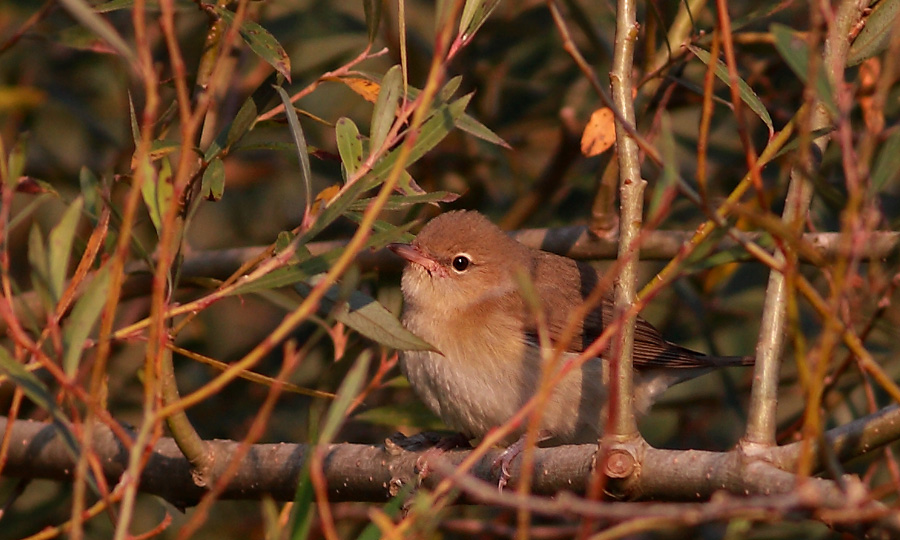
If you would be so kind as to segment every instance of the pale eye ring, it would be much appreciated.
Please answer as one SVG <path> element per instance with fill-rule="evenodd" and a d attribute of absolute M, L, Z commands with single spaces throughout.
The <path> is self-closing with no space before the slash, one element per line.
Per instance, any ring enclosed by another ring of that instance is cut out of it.
<path fill-rule="evenodd" d="M 459 273 L 465 272 L 468 268 L 471 263 L 470 259 L 467 255 L 463 254 L 458 254 L 452 259 L 451 265 L 454 270 Z"/>

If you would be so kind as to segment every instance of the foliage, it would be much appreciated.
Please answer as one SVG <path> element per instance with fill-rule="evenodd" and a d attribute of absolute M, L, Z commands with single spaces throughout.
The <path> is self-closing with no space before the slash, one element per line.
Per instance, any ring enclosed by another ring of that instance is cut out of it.
<path fill-rule="evenodd" d="M 573 0 L 558 2 L 221 1 L 49 0 L 42 4 L 17 0 L 0 5 L 0 326 L 0 402 L 7 418 L 51 420 L 75 458 L 72 483 L 21 480 L 4 468 L 10 438 L 0 445 L 1 496 L 0 538 L 69 536 L 278 537 L 464 534 L 473 526 L 486 534 L 505 534 L 515 510 L 451 506 L 452 496 L 406 491 L 386 505 L 329 502 L 321 471 L 328 442 L 378 443 L 397 429 L 410 433 L 440 425 L 415 399 L 396 368 L 397 350 L 432 347 L 400 325 L 399 262 L 379 249 L 392 242 L 410 240 L 417 225 L 445 208 L 478 208 L 505 228 L 586 226 L 601 240 L 615 234 L 618 162 L 614 148 L 586 158 L 579 142 L 613 137 L 588 120 L 600 110 L 612 126 L 607 91 L 617 16 L 611 4 Z M 839 66 L 828 65 L 825 45 L 840 12 L 820 3 L 749 2 L 685 3 L 640 3 L 634 101 L 647 203 L 639 282 L 651 284 L 644 314 L 674 342 L 722 354 L 750 354 L 767 331 L 786 338 L 777 420 L 779 441 L 820 441 L 825 430 L 897 402 L 897 237 L 884 234 L 898 225 L 900 83 L 897 1 L 881 0 L 853 30 L 854 43 Z M 144 450 L 163 436 L 173 436 L 203 479 L 205 439 L 304 442 L 313 448 L 294 503 L 217 500 L 216 490 L 183 515 L 167 501 L 139 494 L 137 483 L 109 484 L 97 474 L 90 430 L 103 423 L 125 439 L 121 421 L 133 427 L 135 440 L 125 461 L 132 479 L 141 476 Z M 726 450 L 742 436 L 752 372 L 731 370 L 679 386 L 640 425 L 645 438 L 656 447 Z M 843 466 L 861 476 L 873 499 L 895 506 L 900 482 L 894 452 L 890 448 Z M 705 524 L 732 537 L 789 537 L 783 519 L 747 513 Z M 784 326 L 760 329 L 771 268 L 787 277 Z M 814 187 L 813 203 L 797 220 L 782 220 L 792 178 Z M 815 519 L 799 523 L 799 536 L 830 534 Z M 657 524 L 635 520 L 634 531 L 692 524 L 688 518 Z M 839 232 L 817 246 L 801 232 Z M 567 252 L 548 235 L 539 247 Z M 826 111 L 828 125 L 815 125 L 813 110 Z M 520 532 L 537 524 L 519 512 Z M 708 227 L 704 239 L 679 234 Z M 824 134 L 832 137 L 823 150 L 812 142 Z M 786 265 L 769 253 L 789 253 Z"/>

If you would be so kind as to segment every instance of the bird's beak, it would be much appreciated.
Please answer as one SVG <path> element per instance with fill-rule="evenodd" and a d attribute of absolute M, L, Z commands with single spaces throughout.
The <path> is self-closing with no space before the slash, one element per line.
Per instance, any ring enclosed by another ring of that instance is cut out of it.
<path fill-rule="evenodd" d="M 386 247 L 407 261 L 418 265 L 422 267 L 430 273 L 437 272 L 440 268 L 440 264 L 417 247 L 411 244 L 399 243 L 391 243 Z"/>

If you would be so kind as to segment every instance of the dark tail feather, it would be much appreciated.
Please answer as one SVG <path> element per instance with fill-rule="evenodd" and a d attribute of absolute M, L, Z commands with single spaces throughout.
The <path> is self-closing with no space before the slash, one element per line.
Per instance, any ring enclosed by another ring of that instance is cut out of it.
<path fill-rule="evenodd" d="M 708 368 L 738 366 L 750 366 L 755 364 L 755 356 L 709 356 L 678 345 L 666 342 L 662 343 L 647 343 L 636 339 L 633 358 L 635 367 L 640 368 L 659 368 L 682 369 Z"/>

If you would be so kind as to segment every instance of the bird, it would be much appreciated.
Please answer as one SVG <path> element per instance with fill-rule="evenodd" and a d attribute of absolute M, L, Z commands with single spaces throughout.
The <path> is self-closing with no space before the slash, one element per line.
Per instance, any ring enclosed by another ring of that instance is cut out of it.
<path fill-rule="evenodd" d="M 448 426 L 470 440 L 481 438 L 490 430 L 505 423 L 539 391 L 544 359 L 541 348 L 558 345 L 570 315 L 601 281 L 598 271 L 586 263 L 526 246 L 511 237 L 477 211 L 458 210 L 443 213 L 427 223 L 411 243 L 393 243 L 387 247 L 406 261 L 400 282 L 404 304 L 402 322 L 407 329 L 433 346 L 435 350 L 400 351 L 399 366 L 420 399 Z M 608 350 L 569 371 L 555 387 L 540 412 L 540 439 L 544 446 L 598 442 L 605 425 L 609 392 L 604 377 L 604 363 L 609 361 Z M 634 410 L 639 414 L 646 413 L 658 396 L 670 386 L 721 367 L 753 365 L 753 356 L 709 356 L 669 342 L 647 320 L 637 317 L 634 347 Z M 614 302 L 605 294 L 597 307 L 589 311 L 563 349 L 563 360 L 579 356 L 614 319 Z M 522 274 L 529 279 L 540 310 L 537 317 L 523 290 Z M 526 426 L 513 429 L 503 442 L 521 444 Z M 551 343 L 538 339 L 543 327 Z"/>

